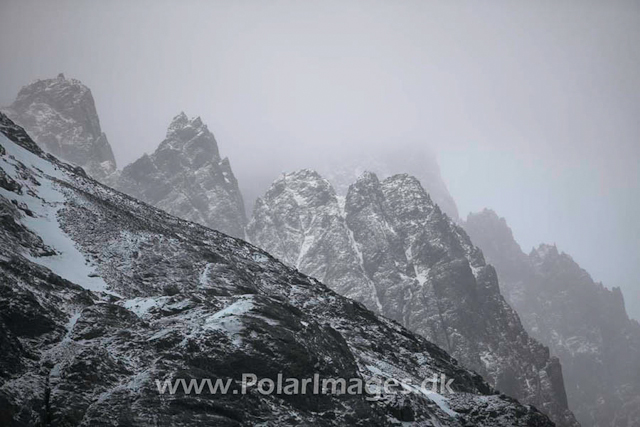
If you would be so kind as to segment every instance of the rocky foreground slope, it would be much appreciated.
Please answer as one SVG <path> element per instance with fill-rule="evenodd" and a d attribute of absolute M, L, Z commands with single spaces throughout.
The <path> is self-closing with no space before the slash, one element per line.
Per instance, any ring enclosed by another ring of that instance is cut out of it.
<path fill-rule="evenodd" d="M 339 293 L 359 301 L 371 309 L 392 319 L 442 347 L 468 367 L 480 373 L 502 392 L 534 405 L 551 416 L 559 426 L 578 425 L 567 406 L 561 366 L 556 358 L 550 357 L 549 350 L 530 337 L 522 326 L 518 316 L 501 295 L 495 270 L 485 263 L 482 252 L 472 244 L 466 233 L 434 204 L 417 179 L 407 175 L 395 175 L 380 182 L 374 173 L 365 173 L 349 187 L 345 199 L 340 199 L 329 182 L 312 170 L 303 170 L 281 176 L 255 205 L 253 216 L 247 228 L 248 239 L 293 267 L 322 281 Z"/>
<path fill-rule="evenodd" d="M 300 274 L 254 246 L 193 223 L 183 221 L 108 188 L 87 177 L 82 171 L 44 154 L 23 130 L 0 114 L 0 365 L 0 424 L 11 426 L 63 426 L 320 425 L 396 425 L 405 420 L 421 426 L 553 426 L 549 419 L 531 407 L 494 392 L 479 376 L 465 369 L 438 347 L 394 322 L 378 317 L 359 304 L 335 293 L 316 280 Z M 370 401 L 362 394 L 263 395 L 253 386 L 245 393 L 159 394 L 155 380 L 182 378 L 231 379 L 231 390 L 240 390 L 241 373 L 251 372 L 262 378 L 276 378 L 279 372 L 292 377 L 355 378 L 394 377 L 403 383 L 396 388 L 411 391 L 408 395 L 384 394 Z M 455 393 L 444 395 L 414 388 L 435 372 L 452 377 Z"/>
<path fill-rule="evenodd" d="M 505 220 L 489 209 L 467 217 L 465 228 L 476 243 L 481 247 L 489 262 L 496 266 L 503 292 L 520 315 L 524 325 L 532 336 L 549 347 L 562 363 L 569 404 L 583 427 L 630 427 L 640 425 L 640 325 L 626 314 L 623 296 L 619 288 L 608 289 L 593 280 L 569 255 L 558 251 L 557 246 L 541 245 L 527 255 L 521 250 Z"/>

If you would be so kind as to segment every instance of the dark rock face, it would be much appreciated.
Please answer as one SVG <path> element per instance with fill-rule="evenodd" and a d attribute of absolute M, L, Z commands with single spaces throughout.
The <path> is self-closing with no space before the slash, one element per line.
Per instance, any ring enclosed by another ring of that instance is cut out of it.
<path fill-rule="evenodd" d="M 35 141 L 46 151 L 60 158 L 84 168 L 89 175 L 102 181 L 116 169 L 116 162 L 110 145 L 105 134 L 102 132 L 93 97 L 90 90 L 78 80 L 65 78 L 61 73 L 57 78 L 51 79 L 39 80 L 22 88 L 14 102 L 5 112 L 13 121 L 27 129 Z"/>
<path fill-rule="evenodd" d="M 549 350 L 528 336 L 516 314 L 500 294 L 497 277 L 493 267 L 486 265 L 481 251 L 472 244 L 466 233 L 434 204 L 417 179 L 407 175 L 395 175 L 380 182 L 374 173 L 364 173 L 349 189 L 344 202 L 338 198 L 328 182 L 312 171 L 304 170 L 282 176 L 256 205 L 246 233 L 249 240 L 305 273 L 322 280 L 335 290 L 398 322 L 442 347 L 468 367 L 477 371 L 503 392 L 536 406 L 547 413 L 560 425 L 577 425 L 568 408 L 560 364 L 556 358 L 549 357 Z"/>
<path fill-rule="evenodd" d="M 555 246 L 542 245 L 527 255 L 521 250 L 505 220 L 489 209 L 469 216 L 464 227 L 486 255 L 489 262 L 496 266 L 503 292 L 521 316 L 524 325 L 531 335 L 549 347 L 562 363 L 569 405 L 583 426 L 640 426 L 640 325 L 627 316 L 620 288 L 608 289 L 593 280 L 569 255 L 559 252 Z"/>
<path fill-rule="evenodd" d="M 495 392 L 479 375 L 465 369 L 440 348 L 394 322 L 375 315 L 360 304 L 336 294 L 316 280 L 300 274 L 250 244 L 172 216 L 99 184 L 59 161 L 43 154 L 19 127 L 2 124 L 0 170 L 19 186 L 0 189 L 0 320 L 0 424 L 15 426 L 135 426 L 250 425 L 386 426 L 409 420 L 420 426 L 553 426 L 550 420 L 535 409 Z M 304 378 L 316 373 L 325 378 L 397 378 L 410 387 L 439 372 L 453 379 L 454 394 L 443 395 L 415 392 L 405 395 L 385 393 L 370 401 L 364 394 L 329 394 L 263 395 L 253 386 L 243 393 L 160 393 L 155 380 L 190 379 L 230 380 L 230 390 L 242 390 L 241 375 L 244 371 L 275 380 L 278 374 Z M 17 205 L 24 205 L 34 216 L 29 216 Z"/>
<path fill-rule="evenodd" d="M 205 124 L 198 118 L 190 120 L 182 113 L 174 118 L 168 129 L 166 137 L 153 154 L 144 156 L 124 168 L 119 175 L 114 175 L 108 183 L 119 190 L 186 220 L 192 221 L 237 237 L 243 237 L 246 220 L 243 200 L 228 159 L 220 157 L 216 140 Z"/>

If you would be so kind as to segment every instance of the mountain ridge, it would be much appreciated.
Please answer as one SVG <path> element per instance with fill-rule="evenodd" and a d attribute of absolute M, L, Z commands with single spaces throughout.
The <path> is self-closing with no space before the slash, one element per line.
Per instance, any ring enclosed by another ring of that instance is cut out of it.
<path fill-rule="evenodd" d="M 506 221 L 489 208 L 479 213 L 469 215 L 464 226 L 487 255 L 488 259 L 496 266 L 504 294 L 518 311 L 527 330 L 559 357 L 565 370 L 565 382 L 570 405 L 583 426 L 632 426 L 640 422 L 640 357 L 640 323 L 628 317 L 620 288 L 608 289 L 598 283 L 566 253 L 559 251 L 556 245 L 542 244 L 527 254 L 522 251 Z"/>
<path fill-rule="evenodd" d="M 313 424 L 324 426 L 351 424 L 384 426 L 406 421 L 425 426 L 553 426 L 538 410 L 497 393 L 476 374 L 463 368 L 441 349 L 398 325 L 333 292 L 318 281 L 289 268 L 255 246 L 169 214 L 105 186 L 51 156 L 46 156 L 22 130 L 0 114 L 0 206 L 2 214 L 0 272 L 0 341 L 5 351 L 0 359 L 0 420 L 13 425 L 127 425 L 150 426 L 166 423 L 179 426 L 207 423 L 217 425 L 253 425 L 258 422 L 286 425 Z M 279 371 L 299 376 L 357 377 L 368 378 L 379 375 L 418 382 L 436 371 L 455 379 L 453 393 L 445 397 L 435 393 L 385 394 L 370 402 L 361 395 L 265 396 L 253 389 L 245 394 L 158 395 L 153 379 L 200 378 L 230 378 L 239 391 L 238 374 L 247 368 L 264 378 L 274 378 Z"/>
<path fill-rule="evenodd" d="M 394 175 L 380 182 L 374 173 L 366 172 L 351 185 L 342 206 L 330 183 L 314 171 L 303 170 L 282 175 L 257 203 L 247 229 L 248 239 L 292 266 L 326 283 L 339 293 L 362 302 L 369 308 L 397 321 L 447 350 L 466 366 L 478 372 L 506 393 L 543 408 L 561 425 L 578 425 L 567 407 L 560 364 L 557 359 L 551 358 L 547 349 L 530 338 L 520 324 L 518 316 L 500 295 L 495 269 L 484 262 L 482 252 L 473 245 L 464 231 L 435 205 L 417 179 L 406 174 Z"/>

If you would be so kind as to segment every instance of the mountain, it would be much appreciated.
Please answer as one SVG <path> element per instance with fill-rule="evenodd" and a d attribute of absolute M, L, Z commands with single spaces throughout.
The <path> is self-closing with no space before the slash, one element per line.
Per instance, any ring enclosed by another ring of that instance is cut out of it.
<path fill-rule="evenodd" d="M 439 165 L 434 154 L 424 147 L 419 147 L 415 145 L 399 145 L 389 150 L 373 151 L 368 153 L 341 157 L 319 165 L 317 169 L 333 186 L 337 194 L 342 196 L 346 195 L 350 185 L 354 182 L 366 171 L 375 173 L 381 180 L 397 174 L 405 173 L 417 178 L 435 203 L 451 218 L 457 221 L 459 217 L 457 206 L 442 178 Z"/>
<path fill-rule="evenodd" d="M 247 231 L 249 241 L 266 250 L 289 265 L 322 281 L 338 292 L 363 303 L 370 309 L 398 322 L 443 348 L 469 368 L 478 372 L 501 391 L 542 410 L 561 426 L 578 425 L 567 407 L 561 366 L 556 358 L 550 357 L 548 349 L 529 337 L 515 312 L 501 296 L 495 269 L 485 263 L 482 252 L 473 245 L 465 232 L 432 201 L 417 179 L 405 174 L 392 176 L 382 181 L 368 171 L 349 187 L 345 198 L 339 198 L 329 182 L 310 169 L 282 175 L 263 197 L 257 200 Z"/>
<path fill-rule="evenodd" d="M 505 220 L 489 209 L 469 216 L 465 224 L 465 229 L 486 255 L 489 262 L 496 266 L 503 292 L 520 315 L 524 325 L 532 336 L 549 347 L 561 359 L 569 404 L 583 427 L 628 427 L 640 425 L 640 324 L 627 316 L 622 293 L 619 288 L 608 289 L 596 282 L 567 254 L 559 251 L 555 245 L 541 245 L 527 255 L 521 250 Z"/>
<path fill-rule="evenodd" d="M 61 73 L 57 78 L 37 81 L 21 89 L 15 102 L 5 110 L 7 115 L 31 134 L 38 145 L 47 152 L 82 167 L 90 176 L 137 198 L 178 216 L 222 231 L 237 237 L 243 237 L 246 218 L 242 196 L 228 158 L 221 158 L 215 138 L 199 118 L 189 120 L 183 112 L 175 117 L 169 127 L 165 139 L 153 154 L 145 155 L 119 172 L 116 168 L 116 163 L 110 146 L 105 135 L 101 130 L 98 116 L 90 89 L 76 79 L 66 79 Z"/>
<path fill-rule="evenodd" d="M 181 218 L 204 225 L 237 237 L 243 237 L 246 218 L 243 199 L 228 159 L 220 157 L 217 143 L 214 136 L 200 118 L 190 119 L 183 113 L 179 113 L 172 121 L 167 130 L 166 137 L 151 156 L 146 154 L 113 176 L 108 182 L 112 186 L 138 199 L 155 206 Z"/>
<path fill-rule="evenodd" d="M 56 78 L 36 81 L 22 88 L 11 106 L 3 110 L 12 120 L 28 129 L 31 136 L 45 151 L 82 167 L 93 177 L 99 180 L 103 180 L 116 169 L 116 162 L 110 145 L 106 136 L 102 131 L 91 91 L 78 80 L 65 78 L 62 73 Z"/>
<path fill-rule="evenodd" d="M 349 187 L 365 171 L 373 172 L 382 179 L 400 173 L 407 173 L 418 178 L 433 200 L 451 218 L 457 221 L 459 219 L 457 206 L 442 178 L 436 156 L 425 146 L 395 144 L 389 148 L 369 147 L 364 150 L 355 151 L 346 146 L 341 149 L 324 150 L 320 153 L 314 152 L 305 153 L 294 156 L 292 161 L 286 158 L 279 159 L 278 164 L 269 164 L 252 171 L 243 179 L 242 188 L 249 214 L 253 211 L 254 202 L 268 190 L 275 177 L 283 171 L 290 171 L 305 168 L 316 171 L 329 181 L 339 197 L 345 197 Z"/>
<path fill-rule="evenodd" d="M 0 113 L 0 347 L 0 424 L 11 426 L 134 426 L 251 425 L 388 426 L 410 421 L 419 426 L 553 426 L 549 419 L 532 407 L 495 392 L 480 376 L 462 367 L 444 351 L 392 321 L 377 316 L 359 304 L 335 293 L 318 281 L 291 269 L 256 247 L 194 223 L 184 221 L 102 185 L 77 169 L 43 152 L 22 129 Z M 359 393 L 268 394 L 264 389 L 239 382 L 246 371 L 260 378 L 277 380 L 278 373 L 301 379 L 318 375 L 323 378 L 398 379 L 398 386 L 387 391 L 372 389 L 372 397 Z M 229 392 L 161 393 L 156 381 L 200 379 L 230 380 Z M 451 378 L 453 393 L 442 394 L 417 387 L 436 372 Z"/>

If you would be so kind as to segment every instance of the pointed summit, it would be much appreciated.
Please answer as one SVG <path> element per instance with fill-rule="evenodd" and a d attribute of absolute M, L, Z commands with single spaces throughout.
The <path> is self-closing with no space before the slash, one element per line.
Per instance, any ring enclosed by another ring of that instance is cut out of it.
<path fill-rule="evenodd" d="M 189 120 L 186 114 L 182 111 L 173 118 L 167 130 L 166 135 L 168 139 L 172 134 L 178 130 L 182 129 L 189 124 Z"/>
<path fill-rule="evenodd" d="M 243 200 L 229 162 L 221 159 L 215 137 L 207 128 L 199 117 L 190 120 L 184 112 L 180 112 L 171 122 L 168 128 L 166 137 L 159 145 L 153 154 L 141 158 L 124 168 L 120 176 L 114 186 L 124 192 L 181 218 L 199 223 L 237 237 L 243 236 L 246 220 Z"/>
<path fill-rule="evenodd" d="M 116 162 L 110 145 L 106 136 L 102 131 L 93 96 L 89 88 L 76 79 L 65 79 L 64 73 L 60 73 L 56 78 L 35 81 L 20 90 L 16 99 L 6 111 L 8 117 L 24 128 L 42 149 L 64 160 L 83 167 L 89 175 L 98 180 L 105 180 L 116 168 Z"/>
<path fill-rule="evenodd" d="M 559 256 L 559 252 L 555 243 L 553 245 L 549 244 L 542 243 L 536 248 L 532 249 L 530 256 L 542 260 L 546 259 L 548 257 L 555 257 Z"/>
<path fill-rule="evenodd" d="M 203 123 L 199 115 L 198 117 L 197 117 L 191 121 L 191 126 L 198 128 L 203 126 Z"/>

